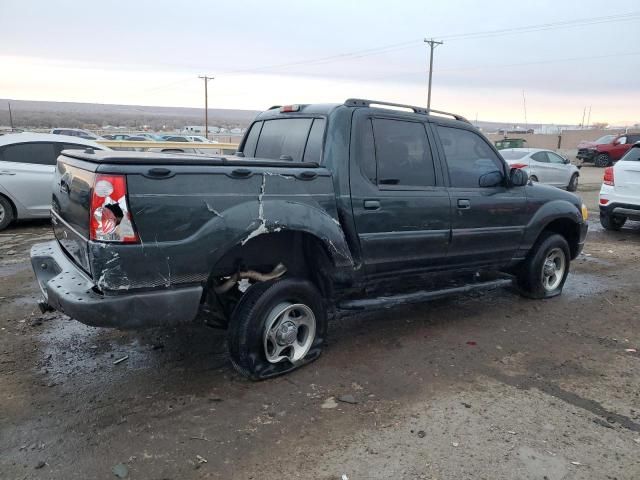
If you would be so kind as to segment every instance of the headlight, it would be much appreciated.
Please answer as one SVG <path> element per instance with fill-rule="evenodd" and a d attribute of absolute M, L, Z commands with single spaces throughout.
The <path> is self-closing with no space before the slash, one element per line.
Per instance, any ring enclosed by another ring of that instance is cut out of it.
<path fill-rule="evenodd" d="M 583 203 L 581 207 L 581 211 L 583 220 L 584 221 L 586 222 L 588 219 L 588 210 L 585 204 Z"/>

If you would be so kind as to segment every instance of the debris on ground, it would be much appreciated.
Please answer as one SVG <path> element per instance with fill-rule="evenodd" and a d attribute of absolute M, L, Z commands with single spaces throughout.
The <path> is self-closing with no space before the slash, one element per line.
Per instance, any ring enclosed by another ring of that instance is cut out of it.
<path fill-rule="evenodd" d="M 126 478 L 128 475 L 128 467 L 121 463 L 112 467 L 112 472 L 116 477 L 121 478 Z"/>
<path fill-rule="evenodd" d="M 337 407 L 337 404 L 334 397 L 329 397 L 329 398 L 324 401 L 324 402 L 321 406 L 321 408 L 326 409 L 332 409 Z"/>
<path fill-rule="evenodd" d="M 47 463 L 41 460 L 36 464 L 34 468 L 36 469 L 40 469 L 44 467 L 46 464 Z"/>
<path fill-rule="evenodd" d="M 426 435 L 425 431 L 421 430 L 417 432 L 418 437 L 420 438 L 424 438 Z"/>
<path fill-rule="evenodd" d="M 113 365 L 116 365 L 125 361 L 130 357 L 127 355 L 118 359 L 113 362 Z"/>
<path fill-rule="evenodd" d="M 354 396 L 349 394 L 345 394 L 347 395 L 342 395 L 338 397 L 338 401 L 345 403 L 352 404 L 356 404 L 358 403 Z"/>
<path fill-rule="evenodd" d="M 199 455 L 196 455 L 196 459 L 199 464 L 201 464 L 208 463 L 207 459 Z"/>
<path fill-rule="evenodd" d="M 633 348 L 629 348 L 624 350 L 626 351 L 624 352 L 631 353 L 637 353 L 637 349 Z"/>

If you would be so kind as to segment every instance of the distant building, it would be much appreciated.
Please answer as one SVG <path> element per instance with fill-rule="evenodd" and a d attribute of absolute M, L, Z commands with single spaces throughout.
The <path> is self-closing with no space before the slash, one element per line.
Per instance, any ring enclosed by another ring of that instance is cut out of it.
<path fill-rule="evenodd" d="M 182 133 L 186 134 L 197 135 L 204 135 L 205 128 L 202 124 L 202 126 L 186 126 L 182 129 Z M 218 127 L 212 126 L 208 126 L 208 132 L 213 134 L 218 133 L 222 130 Z"/>

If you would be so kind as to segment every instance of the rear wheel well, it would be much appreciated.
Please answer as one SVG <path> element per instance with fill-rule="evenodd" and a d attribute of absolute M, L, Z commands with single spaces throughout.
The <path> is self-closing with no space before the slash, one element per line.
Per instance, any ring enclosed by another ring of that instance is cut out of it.
<path fill-rule="evenodd" d="M 13 219 L 16 220 L 18 216 L 17 213 L 17 209 L 13 201 L 7 196 L 1 193 L 0 192 L 0 197 L 1 197 L 7 201 L 11 207 L 13 216 Z"/>
<path fill-rule="evenodd" d="M 214 288 L 220 285 L 229 277 L 239 272 L 254 271 L 266 274 L 273 271 L 280 262 L 287 268 L 285 275 L 289 277 L 309 279 L 318 289 L 324 298 L 331 298 L 333 294 L 332 274 L 335 266 L 327 248 L 323 241 L 310 233 L 299 231 L 285 230 L 258 236 L 243 245 L 237 245 L 228 251 L 216 264 L 211 271 L 207 285 L 204 303 L 208 305 L 219 321 L 226 323 L 243 293 L 237 286 L 224 293 L 215 293 Z"/>
<path fill-rule="evenodd" d="M 579 232 L 579 225 L 571 219 L 565 219 L 557 219 L 551 222 L 547 225 L 545 227 L 538 238 L 545 232 L 553 232 L 562 235 L 566 240 L 569 245 L 571 256 L 571 258 L 575 258 L 578 254 Z"/>

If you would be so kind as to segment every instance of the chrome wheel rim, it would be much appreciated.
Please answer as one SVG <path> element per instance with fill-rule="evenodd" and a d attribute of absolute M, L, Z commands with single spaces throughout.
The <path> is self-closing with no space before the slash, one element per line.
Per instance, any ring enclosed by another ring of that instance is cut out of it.
<path fill-rule="evenodd" d="M 5 210 L 3 205 L 1 203 L 0 205 L 0 223 L 2 223 L 4 221 L 5 217 Z"/>
<path fill-rule="evenodd" d="M 316 320 L 313 311 L 307 306 L 303 304 L 294 304 L 285 301 L 272 309 L 267 318 L 263 338 L 263 345 L 266 358 L 270 363 L 278 363 L 284 360 L 288 360 L 292 363 L 296 363 L 302 360 L 308 352 L 315 338 L 316 326 Z"/>
<path fill-rule="evenodd" d="M 542 273 L 542 280 L 543 286 L 546 291 L 554 291 L 560 284 L 564 276 L 566 268 L 566 260 L 565 253 L 559 248 L 553 248 L 548 254 L 543 264 Z"/>

